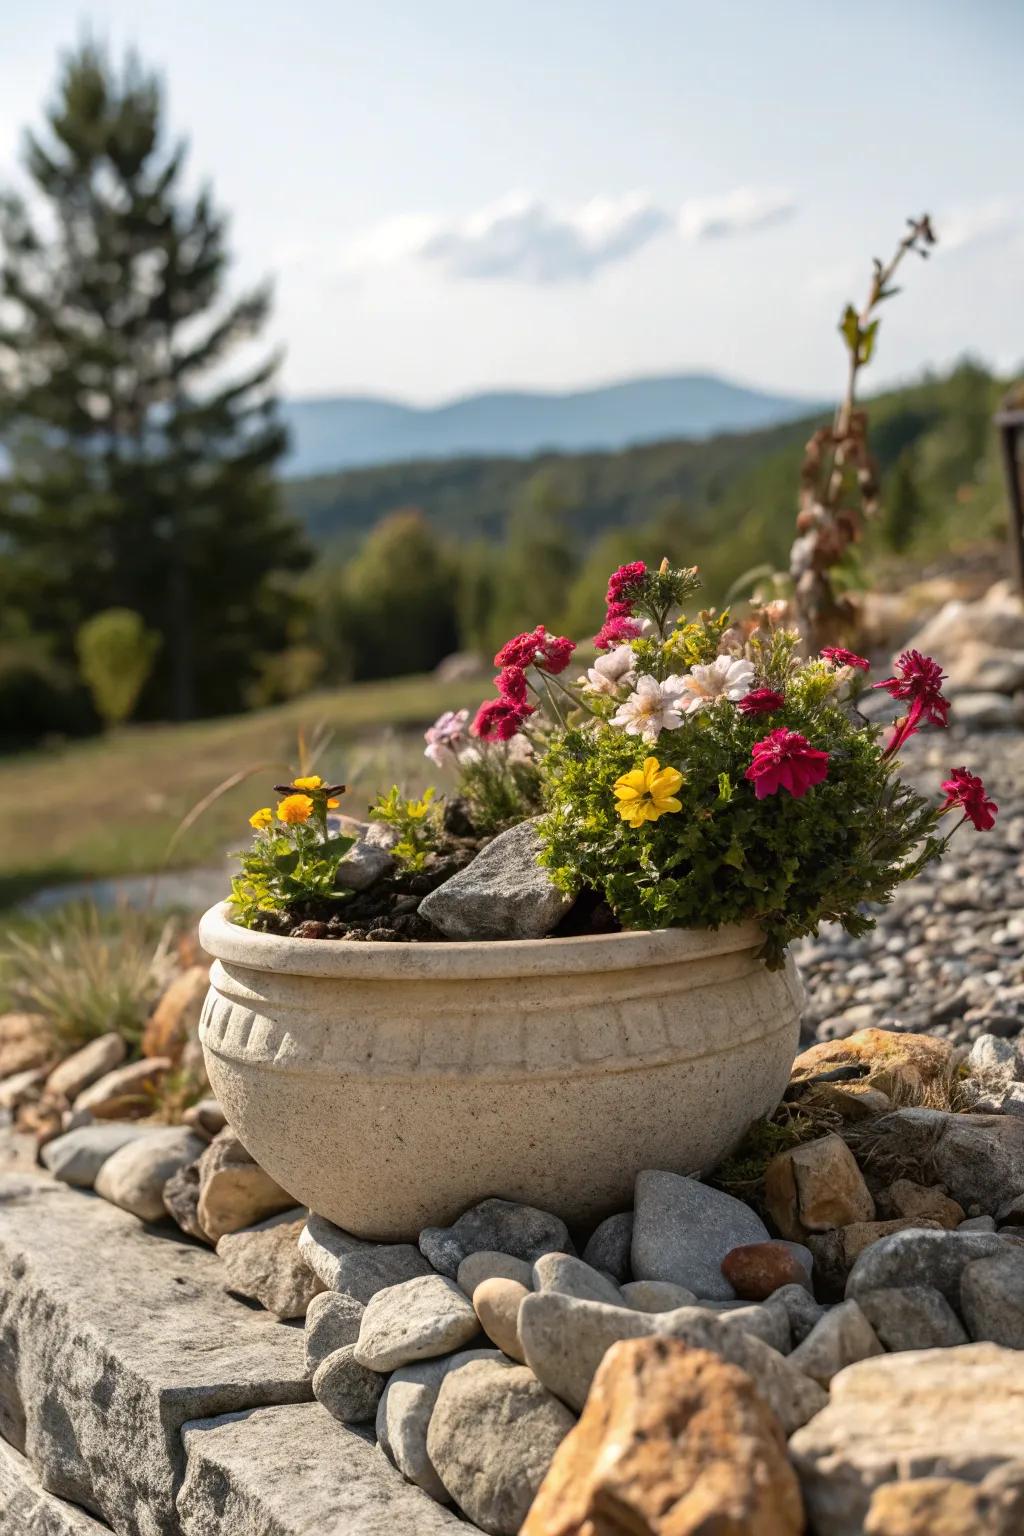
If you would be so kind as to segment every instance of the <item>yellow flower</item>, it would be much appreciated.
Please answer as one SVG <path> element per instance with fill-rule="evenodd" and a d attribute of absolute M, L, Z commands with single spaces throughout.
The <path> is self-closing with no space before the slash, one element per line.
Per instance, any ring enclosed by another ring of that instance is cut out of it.
<path fill-rule="evenodd" d="M 337 809 L 340 805 L 340 799 L 335 797 L 336 798 L 327 798 L 326 805 L 327 809 Z"/>
<path fill-rule="evenodd" d="M 655 757 L 647 757 L 642 767 L 626 773 L 615 782 L 613 790 L 618 802 L 616 809 L 619 815 L 635 829 L 647 821 L 656 821 L 664 814 L 681 810 L 681 802 L 674 796 L 683 782 L 683 775 L 672 767 L 662 768 Z"/>
<path fill-rule="evenodd" d="M 314 791 L 320 789 L 324 786 L 324 781 L 320 775 L 313 775 L 294 779 L 292 787 L 296 790 L 301 791 Z"/>
<path fill-rule="evenodd" d="M 277 814 L 280 821 L 288 825 L 303 823 L 308 820 L 314 809 L 314 802 L 307 794 L 293 794 L 288 796 L 280 802 L 277 808 Z"/>
<path fill-rule="evenodd" d="M 264 830 L 271 825 L 273 818 L 272 810 L 267 806 L 256 811 L 249 819 L 250 826 L 256 830 Z"/>

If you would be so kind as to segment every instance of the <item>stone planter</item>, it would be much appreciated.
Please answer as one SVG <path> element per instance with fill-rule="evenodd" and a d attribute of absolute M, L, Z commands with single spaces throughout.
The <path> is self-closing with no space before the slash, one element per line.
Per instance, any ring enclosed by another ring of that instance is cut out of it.
<path fill-rule="evenodd" d="M 794 967 L 770 973 L 755 956 L 761 939 L 755 925 L 494 943 L 371 944 L 280 938 L 241 929 L 217 906 L 201 922 L 200 941 L 215 960 L 200 1029 L 210 1081 L 228 1119 L 252 1155 L 297 1200 L 356 1235 L 379 1240 L 413 1238 L 424 1226 L 446 1224 L 479 1199 L 494 1195 L 532 1203 L 582 1225 L 632 1205 L 634 1176 L 640 1169 L 707 1170 L 732 1148 L 752 1121 L 775 1106 L 785 1088 L 797 1041 L 801 986 Z"/>

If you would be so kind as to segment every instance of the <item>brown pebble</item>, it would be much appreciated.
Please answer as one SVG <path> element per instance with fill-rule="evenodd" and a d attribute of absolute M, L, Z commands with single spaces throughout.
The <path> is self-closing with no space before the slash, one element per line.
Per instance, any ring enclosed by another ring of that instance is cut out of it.
<path fill-rule="evenodd" d="M 514 1280 L 502 1278 L 492 1278 L 477 1284 L 472 1297 L 473 1306 L 482 1327 L 493 1343 L 507 1355 L 518 1362 L 526 1363 L 519 1337 L 518 1315 L 521 1302 L 529 1293 L 527 1287 Z"/>
<path fill-rule="evenodd" d="M 766 1241 L 759 1243 L 739 1246 L 730 1251 L 721 1263 L 721 1271 L 741 1299 L 760 1301 L 766 1299 L 783 1286 L 796 1283 L 810 1289 L 807 1269 L 784 1242 Z"/>

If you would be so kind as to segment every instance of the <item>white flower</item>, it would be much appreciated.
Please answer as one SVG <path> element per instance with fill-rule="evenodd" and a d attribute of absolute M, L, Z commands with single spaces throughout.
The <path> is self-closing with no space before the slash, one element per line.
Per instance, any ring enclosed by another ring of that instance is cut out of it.
<path fill-rule="evenodd" d="M 638 736 L 650 743 L 655 742 L 661 731 L 676 729 L 683 723 L 678 704 L 678 692 L 681 680 L 673 675 L 660 684 L 653 676 L 644 674 L 637 678 L 635 689 L 611 718 L 611 723 L 630 735 Z"/>
<path fill-rule="evenodd" d="M 696 665 L 680 679 L 679 708 L 687 715 L 713 705 L 721 697 L 737 703 L 754 688 L 755 672 L 753 665 L 747 660 L 721 654 L 710 664 Z"/>
<path fill-rule="evenodd" d="M 630 644 L 622 644 L 597 659 L 593 667 L 589 668 L 585 679 L 581 679 L 581 684 L 585 691 L 615 697 L 619 695 L 623 685 L 631 685 L 634 679 L 634 654 Z"/>

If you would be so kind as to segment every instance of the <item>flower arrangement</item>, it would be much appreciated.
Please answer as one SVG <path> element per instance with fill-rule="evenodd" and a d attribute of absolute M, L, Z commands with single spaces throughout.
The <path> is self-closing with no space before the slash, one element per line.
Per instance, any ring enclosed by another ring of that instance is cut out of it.
<path fill-rule="evenodd" d="M 755 918 L 765 931 L 764 958 L 777 968 L 789 942 L 831 920 L 860 935 L 874 924 L 864 906 L 890 901 L 896 888 L 942 854 L 955 828 L 968 821 L 978 830 L 991 829 L 997 809 L 977 776 L 960 767 L 943 783 L 944 802 L 928 800 L 900 780 L 896 754 L 909 738 L 928 725 L 944 727 L 950 715 L 938 663 L 911 650 L 899 658 L 893 675 L 869 686 L 888 692 L 900 710 L 888 731 L 870 723 L 858 709 L 870 662 L 845 647 L 828 647 L 808 660 L 799 655 L 799 638 L 771 607 L 742 627 L 709 610 L 687 620 L 682 606 L 698 587 L 697 571 L 633 562 L 615 571 L 608 584 L 606 618 L 594 641 L 599 657 L 574 682 L 565 681 L 575 645 L 541 627 L 512 639 L 496 653 L 496 697 L 481 705 L 471 725 L 451 747 L 456 769 L 475 768 L 471 742 L 510 750 L 518 740 L 531 740 L 545 811 L 540 824 L 544 860 L 561 889 L 598 891 L 625 928 L 708 927 Z M 448 745 L 449 716 L 428 732 L 428 753 L 436 762 Z"/>
<path fill-rule="evenodd" d="M 254 835 L 251 847 L 240 855 L 241 874 L 233 879 L 231 901 L 237 920 L 245 926 L 256 926 L 266 912 L 286 911 L 311 901 L 328 902 L 344 899 L 335 884 L 338 862 L 353 845 L 353 837 L 331 834 L 327 812 L 338 808 L 344 785 L 328 785 L 319 775 L 297 777 L 288 784 L 274 786 L 282 797 L 275 810 L 268 806 L 256 810 L 248 819 Z"/>

